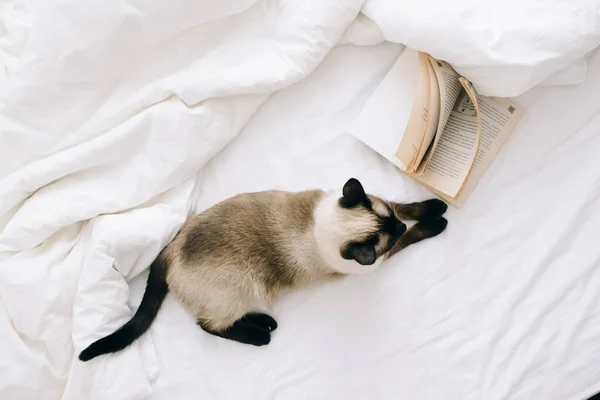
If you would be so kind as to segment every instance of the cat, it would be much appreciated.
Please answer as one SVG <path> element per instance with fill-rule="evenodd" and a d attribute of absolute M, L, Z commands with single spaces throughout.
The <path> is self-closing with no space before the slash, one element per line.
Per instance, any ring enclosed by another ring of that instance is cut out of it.
<path fill-rule="evenodd" d="M 445 230 L 448 221 L 442 217 L 448 206 L 438 199 L 406 204 L 390 202 L 366 193 L 361 183 L 353 177 L 344 184 L 341 195 L 317 190 L 299 192 L 269 191 L 241 194 L 223 201 L 189 219 L 151 265 L 146 290 L 141 303 L 133 318 L 114 333 L 93 343 L 80 353 L 79 359 L 86 362 L 99 355 L 122 350 L 148 330 L 169 290 L 192 313 L 203 330 L 213 335 L 251 345 L 260 346 L 268 344 L 277 325 L 274 318 L 260 310 L 267 309 L 282 293 L 294 289 L 339 278 L 349 274 L 364 274 L 373 271 L 385 260 L 407 246 L 437 235 Z M 410 230 L 402 220 L 419 220 Z"/>

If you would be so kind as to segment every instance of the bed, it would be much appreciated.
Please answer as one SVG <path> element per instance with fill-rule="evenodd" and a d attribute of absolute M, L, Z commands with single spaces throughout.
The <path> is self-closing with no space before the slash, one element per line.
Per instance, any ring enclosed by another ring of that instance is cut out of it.
<path fill-rule="evenodd" d="M 125 351 L 81 364 L 75 356 L 94 339 L 109 333 L 131 317 L 143 294 L 148 265 L 188 216 L 236 193 L 269 189 L 339 188 L 349 177 L 359 178 L 368 191 L 400 202 L 427 199 L 433 195 L 346 132 L 347 127 L 404 48 L 380 19 L 377 2 L 253 2 L 186 3 L 184 8 L 157 6 L 142 16 L 133 5 L 96 9 L 66 1 L 63 5 L 29 10 L 20 3 L 4 3 L 0 18 L 10 40 L 0 41 L 4 66 L 1 120 L 0 254 L 0 399 L 523 399 L 584 399 L 600 391 L 600 248 L 597 244 L 600 219 L 600 103 L 600 51 L 583 46 L 550 62 L 513 67 L 506 56 L 505 72 L 456 54 L 458 67 L 485 92 L 495 91 L 494 75 L 506 78 L 499 85 L 528 111 L 464 207 L 448 211 L 449 228 L 440 236 L 404 250 L 373 274 L 348 279 L 286 295 L 271 311 L 280 325 L 268 347 L 254 348 L 206 335 L 170 295 L 149 332 Z M 38 29 L 22 37 L 29 20 L 22 15 L 35 15 Z M 515 71 L 521 85 L 505 86 L 507 71 Z M 54 50 L 53 57 L 33 57 L 46 47 Z M 96 33 L 111 22 L 111 37 Z M 216 41 L 198 41 L 209 34 L 221 34 Z M 57 19 L 71 25 L 50 24 Z"/>

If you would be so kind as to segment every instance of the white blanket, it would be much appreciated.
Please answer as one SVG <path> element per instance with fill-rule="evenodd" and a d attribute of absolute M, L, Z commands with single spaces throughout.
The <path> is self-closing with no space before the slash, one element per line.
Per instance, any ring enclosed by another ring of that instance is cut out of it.
<path fill-rule="evenodd" d="M 150 392 L 149 380 L 159 371 L 148 336 L 120 355 L 118 363 L 107 357 L 86 365 L 75 361 L 76 354 L 91 341 L 108 333 L 131 316 L 127 281 L 141 273 L 187 218 L 202 187 L 202 166 L 235 136 L 271 93 L 307 77 L 337 43 L 362 7 L 362 0 L 215 1 L 211 0 L 159 1 L 92 0 L 20 1 L 0 1 L 0 185 L 0 340 L 0 398 L 130 399 L 143 397 Z M 367 28 L 348 33 L 345 40 L 366 45 L 377 40 L 377 32 L 367 20 Z M 590 24 L 587 38 L 574 54 L 590 46 L 597 25 Z M 560 47 L 561 60 L 573 57 Z M 477 73 L 469 76 L 477 84 Z M 574 17 L 569 24 L 581 22 Z"/>
<path fill-rule="evenodd" d="M 48 398 L 85 399 L 132 398 L 149 386 L 138 351 L 124 354 L 127 375 L 118 368 L 107 368 L 107 360 L 88 365 L 72 361 L 80 349 L 106 331 L 105 323 L 129 317 L 127 280 L 144 270 L 188 216 L 194 198 L 195 176 L 202 166 L 239 132 L 241 128 L 272 91 L 292 84 L 310 73 L 332 48 L 359 11 L 363 1 L 287 1 L 273 2 L 193 0 L 176 3 L 169 1 L 67 1 L 15 2 L 4 5 L 1 21 L 9 34 L 2 43 L 2 57 L 8 73 L 2 100 L 0 161 L 0 215 L 5 215 L 1 235 L 0 293 L 3 300 L 1 378 L 0 398 Z M 123 380 L 130 391 L 123 393 Z"/>

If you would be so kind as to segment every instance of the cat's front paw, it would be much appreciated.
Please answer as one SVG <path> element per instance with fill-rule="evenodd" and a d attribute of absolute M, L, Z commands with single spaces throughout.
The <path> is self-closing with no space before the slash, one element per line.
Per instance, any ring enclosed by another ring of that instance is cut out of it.
<path fill-rule="evenodd" d="M 448 222 L 444 217 L 438 217 L 433 219 L 417 223 L 416 227 L 418 227 L 418 229 L 424 238 L 429 238 L 437 236 L 445 230 L 447 226 Z"/>
<path fill-rule="evenodd" d="M 446 212 L 448 208 L 447 204 L 443 201 L 438 199 L 432 199 L 421 202 L 421 207 L 422 207 L 420 220 L 431 220 L 436 219 L 442 216 Z"/>

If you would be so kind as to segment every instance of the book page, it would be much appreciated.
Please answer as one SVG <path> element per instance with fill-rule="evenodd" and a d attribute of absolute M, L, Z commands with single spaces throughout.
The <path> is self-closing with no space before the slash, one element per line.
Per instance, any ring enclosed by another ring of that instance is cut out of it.
<path fill-rule="evenodd" d="M 481 124 L 476 96 L 466 79 L 460 78 L 459 80 L 464 89 L 459 93 L 458 98 L 451 111 L 443 131 L 441 132 L 437 146 L 433 149 L 432 154 L 423 174 L 415 178 L 428 186 L 450 197 L 458 196 L 469 175 L 471 169 L 474 164 L 480 140 Z"/>
<path fill-rule="evenodd" d="M 413 166 L 418 154 L 426 132 L 430 111 L 430 99 L 431 93 L 430 84 L 429 65 L 427 57 L 424 53 L 417 52 L 419 67 L 418 83 L 409 120 L 404 132 L 401 142 L 396 151 L 396 156 L 405 167 L 406 171 L 414 170 Z"/>
<path fill-rule="evenodd" d="M 414 99 L 416 95 L 419 75 L 419 59 L 416 51 L 406 48 L 400 55 L 349 127 L 349 133 L 373 149 L 403 171 L 407 164 L 403 164 L 395 155 L 407 126 L 414 103 Z"/>
<path fill-rule="evenodd" d="M 480 143 L 472 169 L 466 182 L 457 199 L 449 199 L 444 196 L 441 196 L 457 207 L 461 207 L 479 182 L 483 175 L 510 135 L 514 130 L 525 112 L 523 108 L 511 100 L 502 98 L 494 98 L 476 95 L 479 107 L 482 128 Z"/>
<path fill-rule="evenodd" d="M 423 62 L 428 71 L 430 86 L 430 99 L 428 109 L 428 114 L 425 132 L 422 138 L 419 149 L 410 165 L 408 169 L 409 172 L 415 172 L 421 163 L 427 151 L 430 147 L 437 132 L 439 123 L 440 113 L 440 105 L 441 101 L 439 84 L 433 68 L 430 62 L 430 57 L 424 53 L 419 53 L 423 58 Z"/>
<path fill-rule="evenodd" d="M 430 160 L 434 150 L 439 142 L 441 135 L 439 135 L 444 129 L 459 95 L 464 89 L 459 81 L 460 75 L 448 64 L 442 61 L 435 59 L 429 55 L 429 61 L 437 80 L 440 94 L 440 110 L 438 118 L 438 122 L 435 139 L 428 149 L 416 171 L 419 176 L 423 174 Z"/>

